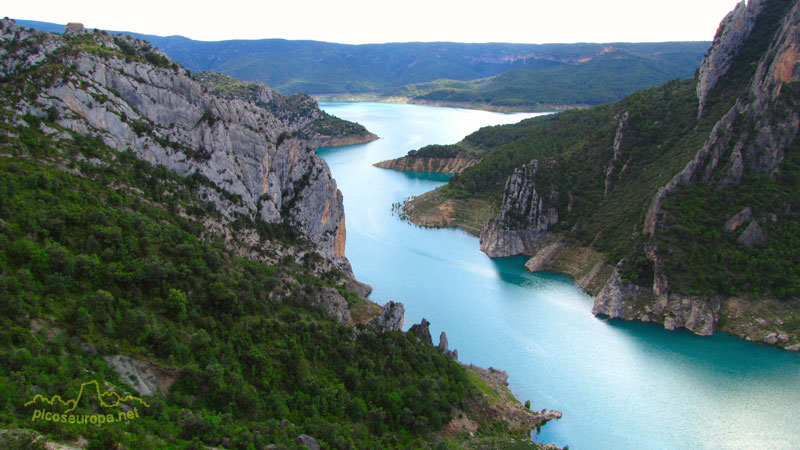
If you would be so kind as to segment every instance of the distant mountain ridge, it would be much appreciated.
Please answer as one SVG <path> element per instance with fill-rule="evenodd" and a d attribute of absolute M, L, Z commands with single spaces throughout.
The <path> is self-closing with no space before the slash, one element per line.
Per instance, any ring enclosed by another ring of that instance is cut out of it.
<path fill-rule="evenodd" d="M 617 100 L 637 90 L 657 85 L 672 79 L 693 77 L 710 42 L 536 44 L 421 42 L 354 45 L 314 41 L 291 41 L 282 39 L 199 41 L 180 36 L 163 37 L 136 33 L 126 33 L 148 41 L 189 70 L 218 72 L 243 80 L 265 82 L 281 94 L 305 93 L 315 95 L 369 95 L 375 98 L 393 97 L 412 102 L 529 109 L 560 105 L 567 107 L 597 104 Z M 18 20 L 19 25 L 52 32 L 63 32 L 63 26 L 45 22 Z M 591 77 L 596 73 L 601 75 L 596 81 Z"/>

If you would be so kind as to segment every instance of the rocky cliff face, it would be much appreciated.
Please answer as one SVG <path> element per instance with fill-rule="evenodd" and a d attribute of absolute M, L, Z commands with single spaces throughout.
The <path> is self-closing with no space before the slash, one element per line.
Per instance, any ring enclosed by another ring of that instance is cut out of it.
<path fill-rule="evenodd" d="M 374 318 L 369 324 L 373 331 L 380 333 L 385 332 L 398 331 L 402 331 L 402 329 L 404 318 L 404 307 L 403 303 L 390 301 L 384 304 L 378 317 Z"/>
<path fill-rule="evenodd" d="M 369 142 L 379 138 L 359 124 L 346 121 L 330 115 L 320 109 L 313 98 L 305 94 L 282 95 L 272 90 L 264 82 L 249 82 L 235 79 L 226 75 L 212 72 L 200 72 L 192 75 L 193 79 L 200 82 L 207 91 L 214 95 L 228 99 L 238 99 L 248 101 L 268 110 L 280 120 L 291 125 L 293 137 L 298 137 L 306 141 L 312 148 L 351 145 Z"/>
<path fill-rule="evenodd" d="M 702 115 L 708 93 L 716 84 L 723 75 L 728 72 L 738 51 L 739 51 L 755 25 L 756 18 L 763 8 L 764 0 L 751 0 L 748 4 L 743 0 L 721 22 L 711 46 L 700 67 L 697 88 L 697 93 L 699 101 L 699 108 L 698 115 Z"/>
<path fill-rule="evenodd" d="M 592 311 L 593 315 L 598 315 L 626 320 L 639 320 L 645 322 L 662 323 L 666 329 L 673 330 L 680 328 L 685 328 L 699 335 L 710 335 L 714 332 L 716 323 L 719 317 L 721 303 L 719 298 L 705 298 L 662 293 L 657 282 L 653 290 L 639 286 L 631 282 L 623 280 L 619 265 L 613 273 L 602 290 L 595 299 Z"/>
<path fill-rule="evenodd" d="M 607 196 L 613 187 L 614 177 L 619 169 L 617 167 L 621 159 L 622 149 L 622 144 L 624 136 L 624 130 L 630 117 L 630 113 L 627 111 L 618 117 L 618 124 L 613 146 L 613 155 L 611 160 L 606 168 L 604 186 L 604 195 Z"/>
<path fill-rule="evenodd" d="M 545 196 L 537 191 L 536 180 L 536 173 L 539 165 L 538 161 L 534 160 L 516 169 L 506 182 L 503 198 L 499 214 L 489 222 L 480 234 L 481 250 L 491 257 L 503 257 L 530 252 L 535 246 L 537 242 L 547 231 L 550 225 L 558 222 L 558 211 L 547 204 Z"/>
<path fill-rule="evenodd" d="M 786 151 L 796 139 L 800 128 L 800 115 L 796 98 L 787 94 L 800 80 L 800 4 L 794 3 L 781 20 L 767 50 L 759 60 L 755 73 L 746 90 L 717 122 L 705 143 L 690 162 L 664 186 L 660 188 L 652 201 L 644 222 L 644 235 L 650 238 L 644 252 L 653 265 L 653 284 L 651 289 L 643 289 L 623 280 L 616 271 L 595 301 L 593 313 L 607 316 L 658 322 L 670 329 L 684 327 L 696 333 L 706 335 L 718 329 L 721 319 L 724 323 L 723 329 L 750 339 L 763 334 L 765 343 L 786 346 L 790 339 L 777 339 L 781 332 L 775 321 L 764 319 L 769 315 L 763 301 L 744 300 L 721 295 L 687 296 L 675 291 L 670 285 L 671 275 L 664 266 L 662 250 L 658 245 L 659 234 L 663 232 L 667 219 L 664 205 L 672 195 L 691 185 L 704 185 L 719 189 L 732 189 L 741 183 L 745 174 L 758 174 L 773 177 L 780 173 Z M 746 7 L 742 1 L 724 20 L 700 71 L 697 91 L 701 110 L 709 92 L 728 70 L 738 50 L 742 48 L 766 2 L 754 0 Z M 761 211 L 757 214 L 748 206 L 719 225 L 729 233 L 736 233 L 739 244 L 750 247 L 762 246 L 769 238 L 758 223 L 775 222 L 780 211 Z M 762 325 L 771 323 L 778 331 L 762 334 Z M 735 309 L 736 321 L 729 316 Z"/>
<path fill-rule="evenodd" d="M 0 74 L 28 77 L 16 104 L 10 106 L 20 113 L 53 118 L 60 127 L 82 134 L 96 135 L 114 149 L 134 151 L 138 157 L 163 166 L 181 175 L 201 174 L 230 195 L 226 199 L 209 191 L 210 198 L 230 221 L 240 216 L 269 223 L 284 222 L 294 227 L 313 244 L 319 253 L 347 273 L 352 273 L 345 257 L 345 227 L 342 197 L 325 162 L 316 156 L 312 146 L 321 142 L 320 136 L 300 137 L 323 115 L 316 106 L 308 104 L 289 113 L 278 107 L 287 101 L 262 84 L 252 89 L 250 98 L 216 95 L 159 51 L 143 41 L 126 36 L 114 37 L 105 33 L 74 30 L 61 36 L 21 28 L 6 18 L 1 25 Z"/>

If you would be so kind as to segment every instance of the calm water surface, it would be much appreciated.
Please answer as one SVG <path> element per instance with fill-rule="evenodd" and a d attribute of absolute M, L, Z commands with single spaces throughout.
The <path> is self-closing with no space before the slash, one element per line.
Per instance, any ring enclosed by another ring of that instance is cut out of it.
<path fill-rule="evenodd" d="M 435 343 L 441 330 L 446 330 L 451 348 L 457 348 L 462 362 L 507 369 L 511 389 L 521 401 L 531 399 L 534 409 L 556 409 L 565 413 L 563 419 L 547 424 L 535 441 L 569 445 L 571 449 L 800 449 L 800 356 L 722 335 L 703 338 L 684 332 L 669 332 L 650 324 L 601 321 L 591 315 L 592 298 L 583 293 L 568 277 L 554 274 L 527 274 L 523 256 L 491 260 L 478 250 L 479 240 L 457 229 L 422 229 L 403 222 L 391 214 L 391 205 L 411 195 L 421 194 L 447 181 L 447 175 L 398 172 L 371 167 L 375 162 L 400 156 L 423 145 L 453 143 L 482 126 L 515 122 L 533 114 L 504 114 L 446 108 L 372 103 L 321 103 L 323 109 L 339 117 L 360 122 L 382 139 L 363 145 L 318 150 L 328 163 L 344 196 L 347 232 L 347 255 L 358 279 L 373 286 L 371 299 L 381 304 L 392 299 L 406 304 L 406 328 L 424 317 L 430 321 Z"/>

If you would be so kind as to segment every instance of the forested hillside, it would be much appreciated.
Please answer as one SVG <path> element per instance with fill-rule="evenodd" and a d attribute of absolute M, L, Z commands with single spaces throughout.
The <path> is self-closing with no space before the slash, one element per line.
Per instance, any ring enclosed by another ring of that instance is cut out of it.
<path fill-rule="evenodd" d="M 575 252 L 560 249 L 582 248 L 601 253 L 609 270 L 600 270 L 600 264 L 576 269 L 582 276 L 603 277 L 594 310 L 596 314 L 659 322 L 671 329 L 682 327 L 707 335 L 720 328 L 747 338 L 800 350 L 800 274 L 796 265 L 800 228 L 796 212 L 800 193 L 797 132 L 800 121 L 800 72 L 796 50 L 800 12 L 796 1 L 768 0 L 740 4 L 723 22 L 697 77 L 638 92 L 614 104 L 531 119 L 515 125 L 484 128 L 447 149 L 447 155 L 482 155 L 480 162 L 457 174 L 433 195 L 425 195 L 405 207 L 412 219 L 445 203 L 469 198 L 491 202 L 497 215 L 481 232 L 481 248 L 491 256 L 545 252 L 528 265 L 536 269 L 571 266 L 560 260 Z M 406 158 L 441 152 L 438 148 L 423 148 Z"/>
<path fill-rule="evenodd" d="M 345 254 L 342 198 L 326 165 L 313 150 L 316 141 L 334 138 L 369 140 L 375 138 L 362 127 L 327 116 L 308 97 L 282 97 L 265 86 L 207 74 L 198 81 L 146 41 L 73 27 L 63 36 L 23 28 L 6 18 L 0 27 L 0 309 L 0 448 L 52 448 L 56 442 L 83 448 L 314 448 L 478 448 L 512 442 L 519 448 L 540 448 L 526 437 L 549 418 L 525 409 L 505 387 L 481 377 L 479 370 L 463 366 L 418 333 L 403 333 L 403 307 L 390 301 L 383 309 L 364 298 L 368 288 L 354 280 Z M 457 409 L 476 424 L 477 433 L 445 432 Z M 491 413 L 500 402 L 520 419 L 511 430 L 507 417 Z"/>

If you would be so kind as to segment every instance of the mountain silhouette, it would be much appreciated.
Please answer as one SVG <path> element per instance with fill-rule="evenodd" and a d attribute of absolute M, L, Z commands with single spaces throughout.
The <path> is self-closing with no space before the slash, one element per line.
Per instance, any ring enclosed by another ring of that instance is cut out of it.
<path fill-rule="evenodd" d="M 33 399 L 25 404 L 26 407 L 31 405 L 44 404 L 51 406 L 60 406 L 66 408 L 62 413 L 69 413 L 76 409 L 78 405 L 82 403 L 87 406 L 94 404 L 93 400 L 97 398 L 97 402 L 101 407 L 108 408 L 117 407 L 123 402 L 127 402 L 132 401 L 149 408 L 149 406 L 145 401 L 140 398 L 127 394 L 121 397 L 118 393 L 111 391 L 107 391 L 101 392 L 99 384 L 95 379 L 81 384 L 80 390 L 75 399 L 64 399 L 59 395 L 54 395 L 48 398 L 37 393 Z"/>

